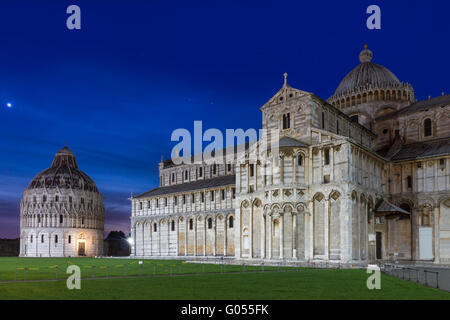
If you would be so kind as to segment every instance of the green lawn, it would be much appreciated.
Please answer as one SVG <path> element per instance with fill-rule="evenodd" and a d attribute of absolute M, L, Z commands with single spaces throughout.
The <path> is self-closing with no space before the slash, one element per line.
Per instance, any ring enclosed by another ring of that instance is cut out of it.
<path fill-rule="evenodd" d="M 214 264 L 187 263 L 181 260 L 162 260 L 108 259 L 86 258 L 17 258 L 0 258 L 0 281 L 17 280 L 40 280 L 53 279 L 67 277 L 66 270 L 68 265 L 76 265 L 80 267 L 82 274 L 82 278 L 111 276 L 118 277 L 138 275 L 163 275 L 186 274 L 209 273 L 234 272 L 240 272 L 244 271 L 244 267 L 236 265 L 227 265 L 223 266 Z M 246 271 L 260 271 L 262 267 L 250 266 L 244 266 Z M 273 270 L 278 270 L 278 267 L 265 267 L 264 270 L 268 271 Z M 137 262 L 143 261 L 142 266 Z"/>
<path fill-rule="evenodd" d="M 375 299 L 450 299 L 450 293 L 444 292 L 382 274 L 381 290 L 370 291 L 366 287 L 367 273 L 363 270 L 293 269 L 289 271 L 257 273 L 253 272 L 239 273 L 229 273 L 229 271 L 243 271 L 241 266 L 227 266 L 224 274 L 205 273 L 220 271 L 220 267 L 216 265 L 206 265 L 204 272 L 195 265 L 183 263 L 179 261 L 152 261 L 146 260 L 143 266 L 144 271 L 153 272 L 156 264 L 156 272 L 161 276 L 123 279 L 83 280 L 81 284 L 81 290 L 68 290 L 64 280 L 51 282 L 17 282 L 0 285 L 0 299 L 251 299 Z M 41 270 L 31 270 L 37 272 L 50 266 L 66 266 L 68 262 L 80 265 L 83 273 L 93 271 L 88 266 L 96 265 L 95 272 L 103 272 L 105 266 L 123 271 L 123 267 L 113 267 L 130 263 L 127 272 L 140 274 L 140 266 L 133 260 L 91 259 L 60 259 L 0 258 L 0 278 L 10 277 L 16 266 L 37 268 Z M 171 265 L 174 269 L 181 266 L 183 273 L 200 272 L 200 275 L 182 275 L 170 276 L 167 270 Z M 259 266 L 251 268 L 261 270 Z"/>

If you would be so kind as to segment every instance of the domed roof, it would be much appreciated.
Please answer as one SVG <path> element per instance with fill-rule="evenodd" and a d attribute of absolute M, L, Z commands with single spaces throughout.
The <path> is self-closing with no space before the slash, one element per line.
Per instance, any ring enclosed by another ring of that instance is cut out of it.
<path fill-rule="evenodd" d="M 66 146 L 57 152 L 52 163 L 51 167 L 43 171 L 34 177 L 27 189 L 28 190 L 42 188 L 57 188 L 89 191 L 98 192 L 96 185 L 92 179 L 83 172 L 79 170 L 75 157 L 71 150 Z"/>
<path fill-rule="evenodd" d="M 334 96 L 342 95 L 356 90 L 363 87 L 374 87 L 383 88 L 392 86 L 396 87 L 402 84 L 397 77 L 389 70 L 385 67 L 372 62 L 371 61 L 373 57 L 373 53 L 365 45 L 365 49 L 360 53 L 359 57 L 361 64 L 352 70 L 342 81 L 335 92 Z"/>

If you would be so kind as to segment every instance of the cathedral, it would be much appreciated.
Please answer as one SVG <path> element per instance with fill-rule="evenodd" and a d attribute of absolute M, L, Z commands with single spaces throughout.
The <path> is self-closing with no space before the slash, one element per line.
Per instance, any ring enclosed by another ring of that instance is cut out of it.
<path fill-rule="evenodd" d="M 389 69 L 373 62 L 373 53 L 366 47 L 359 55 L 360 64 L 347 74 L 331 97 L 325 100 L 312 93 L 293 88 L 287 82 L 287 74 L 281 89 L 262 107 L 262 128 L 279 134 L 278 148 L 269 149 L 256 159 L 245 154 L 236 156 L 234 161 L 216 163 L 196 162 L 192 164 L 177 164 L 172 159 L 159 162 L 159 187 L 131 198 L 131 229 L 133 241 L 132 256 L 172 258 L 221 257 L 257 263 L 271 261 L 299 262 L 326 261 L 332 263 L 374 263 L 380 261 L 396 261 L 450 264 L 450 94 L 421 101 L 416 101 L 413 85 L 401 81 Z M 259 141 L 245 149 L 245 153 L 260 145 Z"/>
<path fill-rule="evenodd" d="M 20 257 L 62 257 L 95 256 L 102 255 L 103 250 L 104 210 L 102 196 L 99 192 L 93 180 L 83 172 L 79 170 L 75 157 L 71 150 L 65 146 L 56 153 L 51 167 L 43 171 L 36 176 L 25 191 L 20 206 L 20 226 L 21 230 L 20 243 Z"/>

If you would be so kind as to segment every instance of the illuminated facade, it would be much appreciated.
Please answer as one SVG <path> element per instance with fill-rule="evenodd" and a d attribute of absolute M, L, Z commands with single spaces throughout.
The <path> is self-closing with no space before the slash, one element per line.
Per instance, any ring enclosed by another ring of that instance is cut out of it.
<path fill-rule="evenodd" d="M 55 156 L 51 167 L 43 171 L 36 176 L 25 191 L 21 202 L 20 219 L 21 235 L 20 256 L 29 257 L 61 257 L 94 256 L 102 255 L 103 247 L 104 211 L 102 197 L 92 179 L 79 170 L 74 154 L 65 146 Z"/>

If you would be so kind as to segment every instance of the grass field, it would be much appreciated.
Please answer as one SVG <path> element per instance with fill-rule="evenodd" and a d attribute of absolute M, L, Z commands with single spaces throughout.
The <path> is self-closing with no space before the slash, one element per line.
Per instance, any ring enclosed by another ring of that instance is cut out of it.
<path fill-rule="evenodd" d="M 382 275 L 381 290 L 369 291 L 366 286 L 367 274 L 364 270 L 288 269 L 284 271 L 276 271 L 276 268 L 264 268 L 271 271 L 262 273 L 260 267 L 247 267 L 244 274 L 241 266 L 228 266 L 222 271 L 218 265 L 206 265 L 202 267 L 196 264 L 188 264 L 181 261 L 154 261 L 146 260 L 142 266 L 144 274 L 152 274 L 156 271 L 156 277 L 122 278 L 90 280 L 82 280 L 81 290 L 67 290 L 65 280 L 49 282 L 24 282 L 0 283 L 0 299 L 247 299 L 251 300 L 286 299 L 432 299 L 450 299 L 449 293 L 385 275 Z M 60 278 L 67 277 L 63 272 L 68 264 L 78 264 L 81 268 L 83 277 L 89 277 L 94 266 L 94 275 L 99 276 L 108 269 L 110 275 L 121 276 L 124 269 L 123 265 L 127 264 L 127 274 L 139 275 L 141 266 L 134 260 L 98 259 L 65 259 L 0 258 L 0 281 L 15 278 L 15 267 L 36 269 L 28 271 L 37 278 L 55 278 L 55 265 L 59 266 Z M 176 267 L 181 273 L 175 272 Z M 199 272 L 195 275 L 186 275 Z"/>

